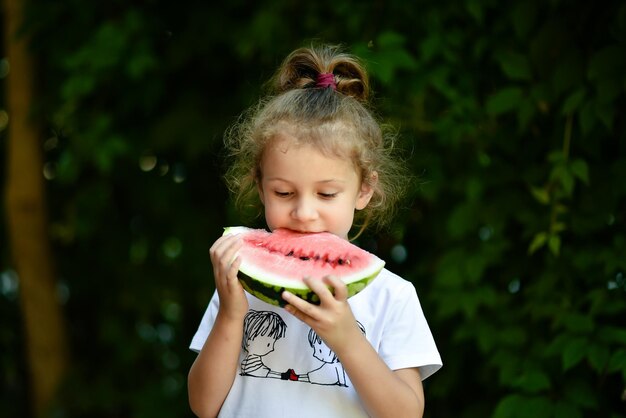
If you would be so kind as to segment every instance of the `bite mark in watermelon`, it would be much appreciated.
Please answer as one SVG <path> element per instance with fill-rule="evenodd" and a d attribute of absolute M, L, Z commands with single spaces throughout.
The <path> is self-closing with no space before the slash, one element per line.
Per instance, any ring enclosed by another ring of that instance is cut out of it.
<path fill-rule="evenodd" d="M 271 233 L 261 229 L 253 229 L 239 226 L 225 228 L 224 234 L 242 234 L 243 246 L 238 252 L 241 262 L 238 275 L 243 287 L 251 294 L 264 301 L 274 305 L 282 306 L 286 304 L 281 295 L 283 291 L 287 290 L 312 303 L 319 304 L 319 297 L 304 284 L 302 279 L 307 276 L 321 280 L 324 276 L 333 275 L 338 277 L 346 284 L 349 298 L 358 293 L 374 280 L 386 263 L 376 256 L 330 233 L 301 233 L 285 229 L 277 229 Z"/>

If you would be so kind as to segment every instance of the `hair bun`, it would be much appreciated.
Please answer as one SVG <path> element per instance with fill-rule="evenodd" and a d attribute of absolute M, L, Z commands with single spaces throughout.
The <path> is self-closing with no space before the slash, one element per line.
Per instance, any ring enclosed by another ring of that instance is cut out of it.
<path fill-rule="evenodd" d="M 369 97 L 369 82 L 366 70 L 360 61 L 356 56 L 343 52 L 339 46 L 324 45 L 301 48 L 294 51 L 283 61 L 274 78 L 274 88 L 278 94 L 294 89 L 307 88 L 322 88 L 333 87 L 327 77 L 320 85 L 320 77 L 324 78 L 326 74 L 334 74 L 334 89 L 338 92 L 364 102 Z"/>

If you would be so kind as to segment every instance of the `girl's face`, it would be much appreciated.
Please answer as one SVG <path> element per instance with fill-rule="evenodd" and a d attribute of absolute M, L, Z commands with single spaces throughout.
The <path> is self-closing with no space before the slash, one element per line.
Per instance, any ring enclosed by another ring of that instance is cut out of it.
<path fill-rule="evenodd" d="M 367 205 L 373 194 L 373 189 L 362 182 L 351 161 L 339 158 L 325 155 L 310 145 L 296 145 L 289 137 L 277 141 L 266 149 L 261 164 L 262 179 L 259 185 L 259 194 L 265 209 L 265 218 L 270 230 L 286 228 L 302 232 L 329 232 L 346 239 L 351 228 L 355 210 L 363 209 Z"/>

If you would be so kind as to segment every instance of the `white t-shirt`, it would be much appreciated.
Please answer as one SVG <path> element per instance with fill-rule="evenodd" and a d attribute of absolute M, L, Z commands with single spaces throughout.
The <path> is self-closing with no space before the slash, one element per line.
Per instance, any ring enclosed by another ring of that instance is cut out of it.
<path fill-rule="evenodd" d="M 250 308 L 244 324 L 244 338 L 236 378 L 220 412 L 219 417 L 255 418 L 268 417 L 361 417 L 367 415 L 348 376 L 334 354 L 308 326 L 281 308 L 273 306 L 247 294 Z M 441 358 L 423 313 L 414 287 L 411 283 L 384 269 L 370 285 L 349 300 L 352 311 L 367 339 L 391 370 L 418 367 L 422 378 L 426 379 L 442 366 Z M 190 345 L 191 350 L 200 352 L 210 332 L 218 310 L 219 300 L 215 292 Z"/>

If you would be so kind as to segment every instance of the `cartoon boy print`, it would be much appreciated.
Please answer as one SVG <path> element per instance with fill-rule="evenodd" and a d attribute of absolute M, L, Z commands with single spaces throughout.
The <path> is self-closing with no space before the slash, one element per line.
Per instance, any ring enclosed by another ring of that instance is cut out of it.
<path fill-rule="evenodd" d="M 313 384 L 324 385 L 335 385 L 347 387 L 345 372 L 335 353 L 329 348 L 326 345 L 313 329 L 310 329 L 308 336 L 309 345 L 313 348 L 313 356 L 323 363 L 320 367 L 304 374 L 297 375 L 297 379 L 290 378 L 290 380 L 296 380 Z M 364 336 L 366 334 L 364 326 L 358 321 L 356 322 Z"/>
<path fill-rule="evenodd" d="M 274 350 L 274 346 L 277 340 L 285 336 L 287 326 L 281 317 L 274 312 L 268 311 L 260 311 L 250 310 L 246 315 L 244 319 L 244 329 L 242 343 L 242 347 L 247 353 L 241 364 L 241 375 L 244 376 L 285 379 L 282 373 L 273 371 L 263 363 L 263 357 Z"/>

